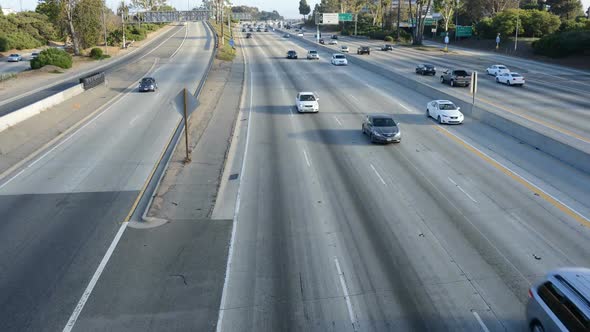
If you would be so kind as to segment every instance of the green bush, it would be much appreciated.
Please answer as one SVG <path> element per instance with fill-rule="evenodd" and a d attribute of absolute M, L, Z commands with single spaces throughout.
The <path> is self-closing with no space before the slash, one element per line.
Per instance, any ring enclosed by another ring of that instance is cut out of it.
<path fill-rule="evenodd" d="M 72 67 L 72 59 L 71 55 L 64 51 L 60 49 L 54 48 L 50 48 L 40 52 L 39 57 L 36 59 L 31 60 L 30 64 L 32 69 L 38 69 L 46 65 L 53 65 L 62 68 L 67 69 Z"/>
<path fill-rule="evenodd" d="M 394 40 L 392 36 L 386 36 L 384 39 L 385 42 L 393 42 L 393 40 Z"/>
<path fill-rule="evenodd" d="M 585 51 L 590 50 L 590 30 L 576 30 L 570 31 L 556 33 L 543 37 L 532 44 L 534 51 L 538 54 L 556 58 L 561 57 L 565 57 L 569 55 L 579 54 L 583 54 Z"/>
<path fill-rule="evenodd" d="M 496 33 L 493 26 L 493 21 L 490 17 L 485 17 L 480 20 L 475 26 L 475 34 L 481 38 L 487 39 L 494 38 L 496 37 Z"/>
<path fill-rule="evenodd" d="M 343 29 L 341 32 L 341 35 L 344 36 L 350 36 L 351 34 L 352 33 L 348 30 L 347 29 Z"/>
<path fill-rule="evenodd" d="M 103 52 L 101 48 L 100 48 L 94 47 L 96 48 L 92 48 L 90 52 L 90 57 L 96 60 L 99 60 L 103 58 Z"/>

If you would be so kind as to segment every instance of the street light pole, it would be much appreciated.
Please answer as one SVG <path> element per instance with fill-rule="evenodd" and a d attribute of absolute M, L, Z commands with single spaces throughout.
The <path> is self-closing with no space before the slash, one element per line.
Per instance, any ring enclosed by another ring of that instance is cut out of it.
<path fill-rule="evenodd" d="M 520 4 L 520 0 L 518 1 L 517 10 L 517 19 L 516 23 L 515 38 L 514 51 L 516 51 L 517 50 L 518 40 L 519 21 L 519 16 Z"/>
<path fill-rule="evenodd" d="M 400 40 L 400 30 L 401 6 L 401 1 L 403 0 L 397 0 L 398 4 L 397 11 L 397 42 L 401 41 Z"/>

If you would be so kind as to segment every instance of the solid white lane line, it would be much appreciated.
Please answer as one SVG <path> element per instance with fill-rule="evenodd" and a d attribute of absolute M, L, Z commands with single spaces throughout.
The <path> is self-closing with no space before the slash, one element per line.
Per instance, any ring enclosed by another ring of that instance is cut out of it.
<path fill-rule="evenodd" d="M 456 186 L 458 184 L 456 183 L 455 183 L 449 176 L 448 179 L 452 184 Z"/>
<path fill-rule="evenodd" d="M 354 95 L 351 95 L 351 99 L 352 97 L 355 101 L 360 102 Z"/>
<path fill-rule="evenodd" d="M 349 294 L 348 288 L 342 271 L 338 260 L 335 256 L 334 260 L 337 270 L 344 296 L 346 302 L 350 320 L 355 331 L 357 330 L 356 325 L 356 321 Z"/>
<path fill-rule="evenodd" d="M 335 116 L 334 117 L 335 121 L 341 126 L 342 126 L 342 124 L 340 120 Z"/>
<path fill-rule="evenodd" d="M 7 185 L 19 176 L 28 169 L 33 166 L 52 152 L 75 136 L 81 131 L 99 118 L 111 108 L 123 99 L 127 95 L 134 91 L 132 88 L 131 90 L 125 93 L 118 99 L 88 122 L 61 141 L 52 148 L 38 158 L 36 159 L 4 183 L 0 185 L 0 189 L 4 188 Z M 148 73 L 152 71 L 158 61 L 158 58 L 156 58 L 153 64 L 144 76 Z M 126 89 L 129 89 L 136 85 L 133 83 Z M 117 99 L 117 96 L 113 97 Z"/>
<path fill-rule="evenodd" d="M 63 332 L 70 332 L 73 328 L 86 303 L 105 268 L 115 249 L 129 223 L 127 222 L 123 222 L 120 228 L 102 260 L 81 297 L 79 301 L 63 330 Z"/>
<path fill-rule="evenodd" d="M 186 23 L 185 26 L 185 35 L 181 43 L 177 49 L 175 51 L 169 58 L 173 58 L 179 51 L 185 42 L 188 34 L 188 23 Z"/>
<path fill-rule="evenodd" d="M 228 251 L 228 257 L 226 267 L 226 271 L 223 288 L 216 328 L 216 332 L 221 332 L 224 314 L 226 306 L 229 280 L 229 276 L 231 271 L 233 256 L 235 245 L 236 231 L 238 223 L 238 217 L 240 209 L 241 195 L 242 184 L 245 172 L 250 138 L 251 119 L 254 112 L 252 111 L 253 107 L 253 93 L 254 87 L 251 68 L 247 61 L 245 48 L 242 50 L 244 66 L 248 66 L 250 79 L 249 81 L 250 85 L 248 120 L 247 122 L 246 139 L 242 164 L 239 177 L 240 177 L 236 198 L 236 203 L 234 213 L 230 243 Z"/>
<path fill-rule="evenodd" d="M 374 172 L 383 184 L 385 185 L 386 183 L 382 177 L 376 169 L 371 163 L 370 166 Z"/>
<path fill-rule="evenodd" d="M 309 158 L 305 149 L 303 149 L 304 156 L 307 164 L 309 168 L 310 166 L 311 168 L 311 163 Z"/>
<path fill-rule="evenodd" d="M 290 113 L 290 117 L 292 117 L 293 119 L 294 115 L 293 108 L 289 108 Z"/>
<path fill-rule="evenodd" d="M 477 312 L 473 310 L 472 312 L 484 332 L 490 332 L 489 330 Z"/>

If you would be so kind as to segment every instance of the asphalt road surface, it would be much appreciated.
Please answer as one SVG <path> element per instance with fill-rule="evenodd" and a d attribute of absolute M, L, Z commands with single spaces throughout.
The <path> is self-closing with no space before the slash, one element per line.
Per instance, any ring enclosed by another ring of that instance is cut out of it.
<path fill-rule="evenodd" d="M 439 83 L 440 75 L 444 69 L 464 69 L 470 72 L 475 71 L 479 72 L 477 104 L 501 112 L 515 114 L 528 120 L 562 132 L 582 142 L 590 143 L 590 115 L 587 111 L 590 107 L 588 92 L 590 88 L 590 71 L 574 69 L 514 57 L 498 55 L 491 52 L 456 50 L 451 46 L 449 55 L 439 51 L 441 45 L 429 51 L 416 50 L 409 47 L 394 47 L 394 51 L 381 51 L 380 48 L 385 42 L 347 37 L 341 37 L 338 41 L 338 45 L 326 45 L 338 53 L 342 45 L 347 45 L 350 49 L 349 57 L 358 57 L 403 75 L 409 80 L 414 80 L 431 86 L 468 102 L 472 100 L 469 89 L 460 87 L 455 88 Z M 523 88 L 496 83 L 494 77 L 486 74 L 485 69 L 494 64 L 505 64 L 511 71 L 521 73 L 527 82 Z M 416 64 L 429 63 L 436 65 L 437 73 L 436 77 L 416 75 L 414 71 Z M 357 55 L 356 51 L 359 46 L 371 46 L 371 55 Z M 306 33 L 304 39 L 314 40 L 313 33 Z M 323 37 L 328 42 L 331 38 L 327 35 Z M 295 40 L 303 37 L 292 37 Z"/>
<path fill-rule="evenodd" d="M 204 73 L 213 48 L 212 35 L 204 23 L 198 21 L 171 31 L 172 37 L 148 55 L 141 59 L 153 65 L 148 74 L 158 79 L 159 90 L 154 93 L 139 93 L 131 81 L 132 87 L 125 96 L 29 164 L 0 182 L 0 293 L 1 331 L 58 331 L 63 329 L 91 278 L 129 211 L 180 119 L 180 115 L 172 108 L 170 101 L 184 87 L 194 90 Z"/>
<path fill-rule="evenodd" d="M 23 60 L 19 62 L 8 62 L 8 54 L 0 63 L 0 74 L 16 73 L 24 71 L 30 68 L 31 53 L 19 53 Z"/>
<path fill-rule="evenodd" d="M 524 307 L 529 286 L 550 269 L 563 266 L 590 266 L 589 219 L 573 212 L 590 215 L 589 177 L 526 145 L 469 118 L 462 126 L 440 126 L 423 114 L 428 99 L 373 72 L 354 66 L 336 67 L 329 64 L 329 52 L 320 49 L 321 61 L 286 60 L 286 50 L 295 49 L 303 59 L 306 48 L 293 38 L 287 40 L 274 33 L 255 33 L 252 39 L 244 39 L 248 71 L 245 106 L 248 130 L 234 236 L 231 248 L 231 257 L 217 331 L 525 331 Z M 372 145 L 360 131 L 363 115 L 376 112 L 392 114 L 401 123 L 402 143 L 392 145 Z M 314 91 L 321 97 L 319 114 L 296 114 L 293 101 L 298 91 Z M 533 104 L 534 87 L 512 91 L 503 86 L 493 87 L 518 96 L 523 93 Z M 561 100 L 575 102 L 579 95 L 562 93 Z M 403 62 L 412 76 L 414 60 Z M 391 55 L 370 55 L 371 60 Z"/>
<path fill-rule="evenodd" d="M 0 102 L 0 116 L 8 114 L 66 89 L 78 84 L 81 77 L 84 77 L 89 74 L 84 74 L 73 77 L 57 84 L 44 87 L 34 88 L 34 92 L 21 97 L 17 96 L 12 96 L 8 102 L 4 101 Z M 177 36 L 183 28 L 182 24 L 178 24 L 178 26 L 174 27 L 168 31 L 156 37 L 150 44 L 143 47 L 128 56 L 114 60 L 104 68 L 96 71 L 104 71 L 106 75 L 115 74 L 124 69 L 126 65 L 142 60 L 149 56 L 154 48 L 167 39 L 170 40 L 173 36 Z M 23 61 L 22 63 L 29 65 L 29 61 Z M 8 62 L 6 65 L 13 64 Z"/>

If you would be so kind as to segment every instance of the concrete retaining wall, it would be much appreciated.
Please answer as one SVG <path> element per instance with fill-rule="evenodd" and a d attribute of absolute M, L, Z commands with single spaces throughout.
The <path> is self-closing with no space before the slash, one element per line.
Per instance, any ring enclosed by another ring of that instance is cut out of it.
<path fill-rule="evenodd" d="M 0 132 L 42 112 L 71 98 L 85 91 L 82 84 L 77 85 L 65 90 L 48 97 L 4 116 L 0 117 Z"/>
<path fill-rule="evenodd" d="M 502 115 L 484 108 L 483 106 L 472 106 L 471 102 L 466 102 L 453 96 L 381 66 L 356 57 L 347 57 L 350 63 L 386 77 L 405 87 L 420 93 L 432 99 L 447 99 L 452 101 L 461 108 L 462 113 L 485 123 L 497 129 L 502 132 L 530 145 L 584 172 L 590 173 L 590 149 L 585 142 L 574 142 L 576 139 L 551 129 L 511 114 Z M 298 38 L 296 39 L 317 48 L 322 47 L 333 54 L 334 50 L 306 39 Z"/>

